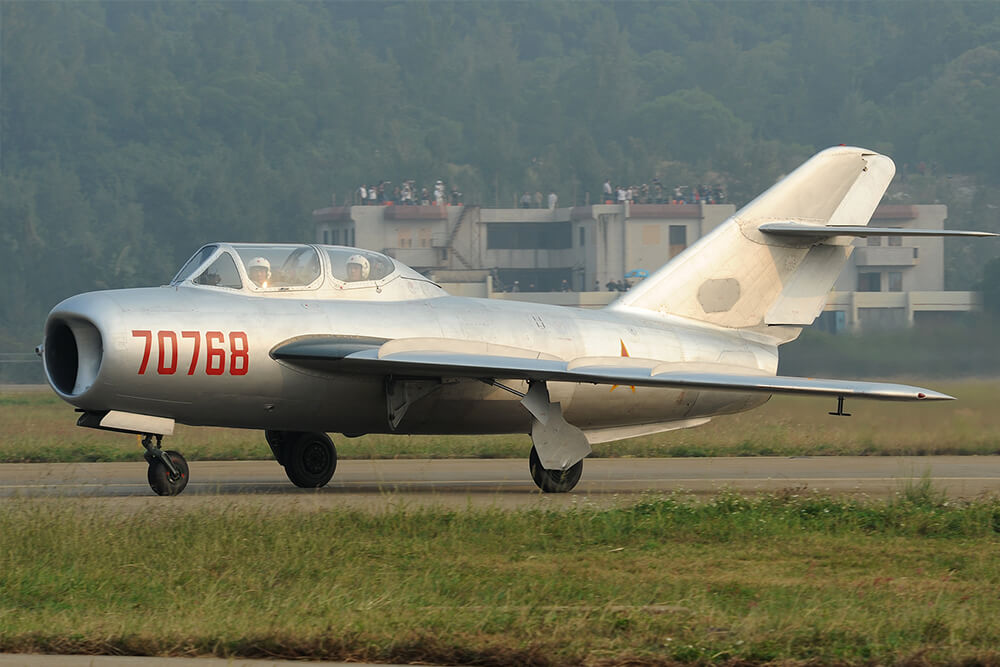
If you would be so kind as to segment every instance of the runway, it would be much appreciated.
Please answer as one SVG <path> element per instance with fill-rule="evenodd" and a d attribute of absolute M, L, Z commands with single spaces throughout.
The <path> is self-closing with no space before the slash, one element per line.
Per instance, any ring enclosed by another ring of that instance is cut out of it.
<path fill-rule="evenodd" d="M 677 492 L 698 495 L 712 494 L 724 489 L 753 493 L 795 488 L 808 492 L 888 497 L 929 474 L 935 486 L 954 498 L 968 499 L 1000 492 L 1000 456 L 940 456 L 928 457 L 784 457 L 613 459 L 586 459 L 582 480 L 573 492 L 566 494 L 542 494 L 530 480 L 527 460 L 509 459 L 475 460 L 342 460 L 331 483 L 323 489 L 297 489 L 287 479 L 282 468 L 274 461 L 190 462 L 190 483 L 180 497 L 156 498 L 146 483 L 146 463 L 0 464 L 0 499 L 41 498 L 113 499 L 117 507 L 143 509 L 154 503 L 171 503 L 176 508 L 223 504 L 293 505 L 316 509 L 343 507 L 377 509 L 402 505 L 419 506 L 520 508 L 525 507 L 562 508 L 584 504 L 601 506 L 635 502 L 642 494 Z"/>

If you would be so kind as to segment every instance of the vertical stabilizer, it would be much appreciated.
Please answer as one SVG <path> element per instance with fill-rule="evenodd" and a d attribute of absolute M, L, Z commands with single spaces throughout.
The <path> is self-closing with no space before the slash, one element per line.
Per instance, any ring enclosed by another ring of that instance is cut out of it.
<path fill-rule="evenodd" d="M 682 316 L 732 328 L 745 328 L 766 325 L 809 325 L 819 314 L 853 247 L 849 237 L 831 237 L 821 240 L 764 233 L 758 229 L 764 223 L 785 222 L 813 225 L 867 225 L 894 174 L 894 165 L 888 157 L 857 147 L 836 147 L 821 151 L 608 307 L 615 309 L 642 309 Z"/>

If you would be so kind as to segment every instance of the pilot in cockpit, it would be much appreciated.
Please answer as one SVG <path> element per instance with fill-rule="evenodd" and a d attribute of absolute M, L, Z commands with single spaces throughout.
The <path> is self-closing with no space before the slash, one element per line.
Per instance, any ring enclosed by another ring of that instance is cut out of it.
<path fill-rule="evenodd" d="M 367 259 L 361 255 L 355 254 L 348 258 L 346 266 L 347 270 L 347 282 L 363 281 L 369 279 L 370 269 L 370 265 Z"/>
<path fill-rule="evenodd" d="M 271 269 L 269 261 L 263 257 L 254 257 L 247 265 L 247 270 L 250 280 L 258 287 L 267 287 L 271 276 Z"/>

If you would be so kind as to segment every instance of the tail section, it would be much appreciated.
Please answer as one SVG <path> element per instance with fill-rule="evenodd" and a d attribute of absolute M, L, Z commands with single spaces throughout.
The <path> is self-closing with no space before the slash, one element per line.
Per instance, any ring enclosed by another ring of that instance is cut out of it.
<path fill-rule="evenodd" d="M 642 309 L 682 316 L 732 328 L 746 328 L 767 325 L 809 325 L 819 315 L 834 284 L 853 248 L 850 237 L 841 235 L 813 236 L 783 232 L 780 223 L 794 223 L 783 227 L 866 226 L 894 174 L 894 164 L 888 157 L 857 147 L 834 147 L 818 153 L 611 305 L 613 309 Z M 759 229 L 771 222 L 770 229 Z"/>

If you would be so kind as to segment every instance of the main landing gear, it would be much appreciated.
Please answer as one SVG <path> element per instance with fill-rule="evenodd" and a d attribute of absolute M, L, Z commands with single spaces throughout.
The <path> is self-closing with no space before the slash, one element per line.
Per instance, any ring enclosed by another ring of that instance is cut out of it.
<path fill-rule="evenodd" d="M 283 466 L 290 481 L 297 486 L 303 488 L 317 488 L 325 486 L 331 479 L 337 467 L 337 453 L 334 443 L 325 433 L 315 432 L 274 431 L 267 430 L 265 437 L 278 463 Z"/>
<path fill-rule="evenodd" d="M 528 393 L 523 393 L 494 380 L 482 380 L 491 385 L 521 397 L 521 403 L 532 415 L 531 437 L 533 444 L 529 459 L 529 468 L 532 479 L 540 490 L 547 493 L 563 493 L 571 491 L 577 484 L 582 476 L 583 460 L 592 450 L 584 432 L 566 421 L 562 414 L 562 404 L 550 402 L 547 384 L 543 381 L 528 380 Z M 543 467 L 543 458 L 547 467 Z"/>
<path fill-rule="evenodd" d="M 152 490 L 157 494 L 163 496 L 173 496 L 181 493 L 188 483 L 189 475 L 188 463 L 180 453 L 172 450 L 164 451 L 161 447 L 162 435 L 145 434 L 142 439 L 142 445 L 145 449 L 144 457 L 149 465 L 147 473 L 148 482 Z"/>
<path fill-rule="evenodd" d="M 531 477 L 538 488 L 542 491 L 548 493 L 563 493 L 568 492 L 576 486 L 582 476 L 583 466 L 582 459 L 565 470 L 552 470 L 542 467 L 538 453 L 533 445 L 529 459 L 529 466 Z"/>

